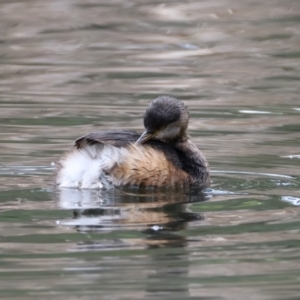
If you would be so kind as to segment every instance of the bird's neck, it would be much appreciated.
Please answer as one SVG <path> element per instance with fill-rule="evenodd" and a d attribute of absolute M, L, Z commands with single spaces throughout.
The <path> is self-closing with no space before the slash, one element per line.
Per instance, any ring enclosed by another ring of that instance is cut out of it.
<path fill-rule="evenodd" d="M 166 143 L 167 143 L 176 148 L 177 148 L 177 145 L 180 145 L 188 141 L 189 139 L 189 135 L 188 137 L 187 133 L 182 133 L 184 134 L 179 135 L 174 138 L 170 139 L 166 139 L 162 141 Z"/>
<path fill-rule="evenodd" d="M 190 174 L 195 181 L 194 183 L 201 182 L 205 185 L 209 180 L 209 166 L 204 155 L 202 153 L 196 146 L 196 145 L 192 143 L 187 135 L 186 138 L 179 141 L 174 145 L 177 152 L 180 158 L 182 165 L 183 170 Z"/>

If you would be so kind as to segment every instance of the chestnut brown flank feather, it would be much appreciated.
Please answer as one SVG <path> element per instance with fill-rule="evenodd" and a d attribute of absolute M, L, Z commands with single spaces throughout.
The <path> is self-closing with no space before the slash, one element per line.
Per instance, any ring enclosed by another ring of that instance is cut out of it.
<path fill-rule="evenodd" d="M 146 145 L 142 147 L 131 144 L 128 149 L 128 155 L 122 163 L 116 165 L 109 173 L 110 177 L 115 185 L 121 185 L 156 186 L 160 187 L 167 186 L 171 187 L 177 185 L 187 185 L 191 180 L 190 176 L 184 171 L 174 166 L 173 163 L 167 160 L 164 153 Z"/>

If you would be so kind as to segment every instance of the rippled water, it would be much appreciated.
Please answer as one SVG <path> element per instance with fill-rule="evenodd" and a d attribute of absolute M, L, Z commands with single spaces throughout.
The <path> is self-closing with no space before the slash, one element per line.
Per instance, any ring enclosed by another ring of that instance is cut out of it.
<path fill-rule="evenodd" d="M 0 242 L 1 264 L 0 299 L 229 299 L 300 299 L 300 180 L 299 176 L 300 86 L 300 2 L 295 0 L 279 1 L 153 1 L 43 1 L 1 1 L 0 6 L 0 197 L 1 213 Z M 191 110 L 190 134 L 209 159 L 212 171 L 212 187 L 203 193 L 196 189 L 176 191 L 126 188 L 106 191 L 57 190 L 53 184 L 53 164 L 78 136 L 95 130 L 126 128 L 142 131 L 142 115 L 150 100 L 161 94 L 170 94 L 186 101 Z"/>

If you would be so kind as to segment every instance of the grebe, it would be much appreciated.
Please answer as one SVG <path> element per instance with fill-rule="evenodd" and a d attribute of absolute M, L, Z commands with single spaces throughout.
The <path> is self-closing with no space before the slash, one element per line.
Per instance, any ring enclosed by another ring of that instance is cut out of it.
<path fill-rule="evenodd" d="M 145 132 L 141 135 L 133 131 L 109 131 L 95 132 L 79 138 L 75 142 L 74 149 L 61 158 L 58 164 L 56 182 L 59 187 L 90 189 L 99 189 L 106 187 L 127 185 L 138 186 L 170 187 L 179 186 L 198 186 L 202 188 L 209 186 L 210 180 L 208 162 L 203 154 L 191 141 L 187 133 L 189 114 L 186 105 L 181 101 L 169 96 L 161 96 L 151 102 L 145 113 L 144 122 Z"/>

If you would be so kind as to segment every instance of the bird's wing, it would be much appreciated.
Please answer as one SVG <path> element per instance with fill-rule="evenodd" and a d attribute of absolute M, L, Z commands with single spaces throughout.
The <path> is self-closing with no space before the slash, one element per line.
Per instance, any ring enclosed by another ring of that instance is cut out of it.
<path fill-rule="evenodd" d="M 108 144 L 118 148 L 125 147 L 129 146 L 130 144 L 135 143 L 140 136 L 140 134 L 134 131 L 123 131 L 103 131 L 91 133 L 82 137 L 78 138 L 75 142 L 75 148 L 80 149 L 84 148 L 89 145 L 99 144 Z M 170 145 L 159 140 L 148 140 L 144 145 L 148 145 L 157 150 L 163 152 L 167 159 L 173 163 L 173 164 L 179 168 L 183 167 L 182 166 L 178 152 Z"/>
<path fill-rule="evenodd" d="M 123 131 L 119 130 L 121 131 L 106 131 L 94 132 L 79 138 L 75 141 L 75 147 L 78 149 L 84 148 L 87 145 L 93 145 L 98 143 L 109 144 L 116 147 L 125 147 L 129 145 L 130 143 L 134 143 L 139 137 L 141 135 L 134 131 Z"/>

